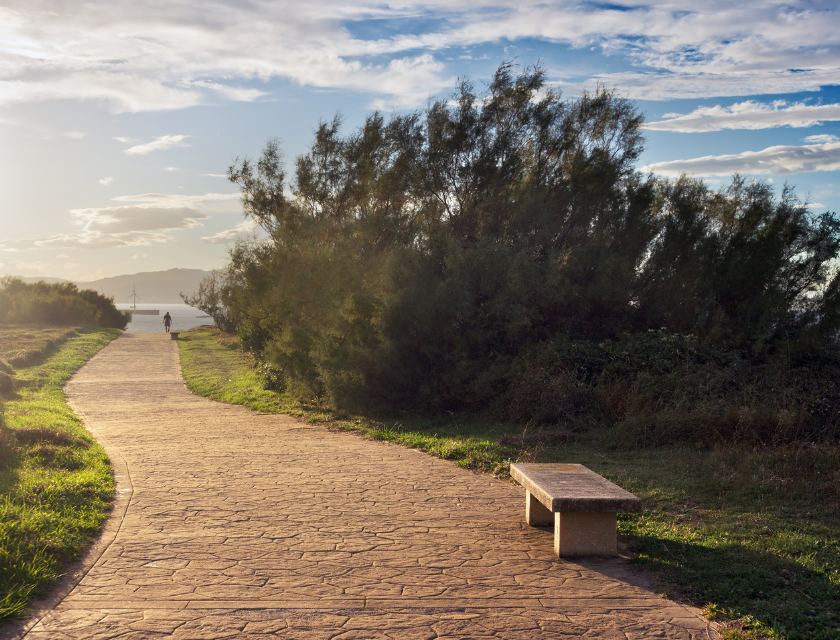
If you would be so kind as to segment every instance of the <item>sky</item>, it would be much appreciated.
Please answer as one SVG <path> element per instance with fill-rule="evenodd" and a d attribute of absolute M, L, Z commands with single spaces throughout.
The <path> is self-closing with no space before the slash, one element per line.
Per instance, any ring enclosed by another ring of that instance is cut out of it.
<path fill-rule="evenodd" d="M 449 96 L 462 76 L 482 88 L 502 61 L 544 65 L 549 83 L 570 99 L 601 84 L 634 101 L 646 119 L 646 147 L 638 168 L 673 178 L 683 172 L 706 179 L 713 188 L 723 188 L 735 172 L 772 183 L 777 190 L 789 184 L 813 212 L 840 211 L 840 13 L 835 2 L 720 1 L 604 2 L 451 0 L 424 2 L 121 0 L 0 0 L 0 274 L 58 277 L 80 281 L 143 271 L 223 267 L 230 243 L 255 231 L 242 215 L 237 188 L 224 175 L 236 158 L 257 157 L 268 138 L 280 138 L 288 163 L 304 152 L 318 123 L 341 113 L 348 133 L 372 111 L 401 112 L 424 108 L 431 98 Z"/>

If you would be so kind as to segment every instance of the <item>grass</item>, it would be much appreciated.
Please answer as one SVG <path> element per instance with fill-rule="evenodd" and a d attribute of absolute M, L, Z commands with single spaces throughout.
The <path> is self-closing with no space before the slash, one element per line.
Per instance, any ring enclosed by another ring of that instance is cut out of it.
<path fill-rule="evenodd" d="M 476 416 L 449 415 L 426 417 L 406 415 L 397 420 L 332 412 L 322 407 L 265 390 L 248 356 L 240 351 L 236 339 L 204 326 L 181 334 L 181 362 L 187 386 L 194 392 L 219 401 L 243 405 L 262 412 L 289 413 L 309 422 L 419 449 L 462 466 L 507 478 L 510 461 L 561 461 L 582 463 L 642 498 L 644 513 L 619 515 L 619 534 L 635 562 L 655 571 L 659 590 L 667 596 L 702 607 L 708 617 L 719 622 L 728 640 L 749 639 L 826 640 L 840 638 L 840 447 L 810 444 L 760 450 L 741 447 L 700 448 L 680 446 L 628 450 L 615 446 L 615 433 L 571 434 L 559 428 L 534 432 L 519 425 L 491 423 Z"/>
<path fill-rule="evenodd" d="M 2 393 L 5 426 L 0 429 L 0 620 L 22 615 L 33 598 L 43 596 L 72 560 L 78 557 L 97 534 L 110 508 L 115 485 L 108 458 L 67 405 L 62 387 L 77 369 L 120 333 L 116 330 L 94 329 L 40 329 L 21 326 L 1 326 L 0 331 L 0 364 L 13 381 L 13 388 Z"/>

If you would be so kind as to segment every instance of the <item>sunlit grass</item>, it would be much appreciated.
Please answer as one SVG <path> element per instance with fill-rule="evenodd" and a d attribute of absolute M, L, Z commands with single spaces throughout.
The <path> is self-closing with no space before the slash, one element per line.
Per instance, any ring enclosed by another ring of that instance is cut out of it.
<path fill-rule="evenodd" d="M 187 386 L 196 393 L 224 402 L 240 404 L 262 412 L 290 413 L 307 421 L 414 448 L 467 467 L 507 478 L 510 460 L 580 462 L 641 497 L 644 513 L 619 515 L 619 534 L 634 562 L 654 570 L 662 593 L 704 608 L 707 616 L 722 623 L 726 638 L 774 638 L 824 640 L 840 638 L 840 449 L 835 445 L 807 445 L 766 450 L 733 447 L 708 450 L 677 446 L 629 450 L 617 448 L 613 435 L 595 432 L 571 435 L 559 428 L 537 432 L 520 425 L 496 423 L 480 416 L 444 415 L 428 417 L 408 416 L 387 420 L 375 417 L 331 412 L 263 389 L 249 357 L 238 349 L 236 340 L 213 329 L 201 328 L 182 334 L 181 361 Z"/>
<path fill-rule="evenodd" d="M 94 440 L 67 405 L 62 388 L 77 369 L 121 332 L 114 330 L 29 329 L 24 327 L 2 327 L 0 331 L 0 353 L 35 353 L 10 368 L 16 389 L 2 395 L 5 402 L 5 423 L 0 444 L 0 619 L 22 614 L 32 597 L 44 595 L 46 590 L 63 572 L 68 563 L 79 556 L 97 534 L 109 510 L 115 486 L 110 464 L 104 451 Z"/>

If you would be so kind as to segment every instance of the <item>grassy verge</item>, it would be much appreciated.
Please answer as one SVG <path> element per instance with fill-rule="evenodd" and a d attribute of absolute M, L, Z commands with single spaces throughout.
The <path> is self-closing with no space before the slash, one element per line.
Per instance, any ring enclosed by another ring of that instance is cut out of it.
<path fill-rule="evenodd" d="M 0 430 L 0 620 L 22 614 L 32 598 L 45 595 L 47 589 L 63 572 L 68 563 L 78 557 L 98 531 L 109 510 L 115 486 L 107 456 L 66 404 L 62 387 L 77 369 L 120 333 L 116 330 L 94 329 L 37 329 L 7 326 L 0 328 L 0 364 L 13 384 L 1 394 L 6 415 L 0 417 L 6 423 Z"/>
<path fill-rule="evenodd" d="M 630 450 L 615 448 L 616 437 L 607 433 L 570 434 L 558 428 L 533 432 L 514 424 L 492 424 L 475 416 L 446 415 L 429 418 L 406 415 L 397 420 L 381 420 L 366 416 L 338 414 L 264 390 L 247 356 L 239 350 L 235 339 L 205 327 L 181 334 L 181 362 L 187 386 L 196 393 L 227 403 L 241 404 L 260 411 L 288 413 L 335 428 L 420 449 L 464 467 L 484 471 L 506 479 L 510 461 L 562 461 L 583 463 L 639 496 L 644 502 L 644 513 L 620 515 L 619 532 L 635 561 L 656 571 L 663 594 L 704 607 L 708 616 L 721 622 L 725 637 L 732 639 L 773 638 L 823 640 L 840 638 L 840 448 L 832 445 L 803 445 L 774 449 L 674 447 Z"/>

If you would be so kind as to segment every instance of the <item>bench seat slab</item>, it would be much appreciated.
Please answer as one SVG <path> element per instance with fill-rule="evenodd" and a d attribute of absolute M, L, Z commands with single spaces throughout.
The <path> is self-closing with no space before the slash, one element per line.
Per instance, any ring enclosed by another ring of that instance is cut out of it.
<path fill-rule="evenodd" d="M 611 556 L 617 555 L 617 536 L 616 513 L 612 512 L 555 512 L 554 547 L 556 555 L 565 557 L 594 555 Z"/>
<path fill-rule="evenodd" d="M 517 463 L 510 466 L 511 476 L 547 508 L 553 512 L 641 512 L 641 502 L 637 497 L 580 464 L 548 463 Z"/>

